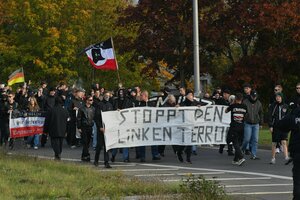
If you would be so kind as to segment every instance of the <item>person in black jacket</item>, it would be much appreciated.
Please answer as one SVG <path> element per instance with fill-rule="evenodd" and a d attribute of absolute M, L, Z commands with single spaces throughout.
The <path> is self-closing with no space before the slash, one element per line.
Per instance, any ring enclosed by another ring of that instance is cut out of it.
<path fill-rule="evenodd" d="M 7 95 L 7 100 L 5 100 L 2 102 L 1 103 L 1 124 L 0 122 L 1 128 L 1 133 L 0 142 L 2 146 L 3 142 L 6 146 L 7 145 L 9 136 L 9 121 L 10 113 L 15 110 L 19 109 L 19 106 L 17 102 L 15 102 L 15 94 L 12 92 L 8 92 Z M 9 144 L 10 148 L 13 148 L 13 139 L 10 139 Z"/>
<path fill-rule="evenodd" d="M 48 112 L 53 108 L 55 104 L 56 90 L 54 87 L 51 87 L 49 90 L 49 95 L 48 93 L 45 99 L 44 97 L 43 110 L 47 112 Z M 44 147 L 47 142 L 47 138 L 48 136 L 44 134 L 42 134 L 41 139 L 41 147 Z"/>
<path fill-rule="evenodd" d="M 292 110 L 295 110 L 293 109 L 297 108 L 297 103 L 300 98 L 300 83 L 297 83 L 296 88 L 296 92 L 295 96 L 292 97 L 290 102 L 289 105 Z"/>
<path fill-rule="evenodd" d="M 232 142 L 235 150 L 235 156 L 232 162 L 232 164 L 239 165 L 243 164 L 245 161 L 240 147 L 242 143 L 244 131 L 244 119 L 247 112 L 247 108 L 246 105 L 242 104 L 243 96 L 241 93 L 237 93 L 236 96 L 235 102 L 227 107 L 225 111 L 225 113 L 231 112 L 231 121 L 229 130 L 226 138 L 227 142 L 228 143 Z"/>
<path fill-rule="evenodd" d="M 176 153 L 177 157 L 180 162 L 183 162 L 182 154 L 184 149 L 186 155 L 186 162 L 191 164 L 192 162 L 191 163 L 192 146 L 178 146 L 178 145 L 174 148 L 176 149 Z M 188 89 L 187 94 L 185 99 L 186 100 L 179 105 L 182 106 L 200 106 L 200 102 L 196 101 L 194 98 L 194 96 L 193 91 L 189 90 Z"/>
<path fill-rule="evenodd" d="M 110 96 L 110 93 L 106 91 L 104 94 L 103 101 L 99 105 L 96 110 L 95 115 L 95 120 L 97 127 L 97 143 L 95 155 L 94 165 L 98 167 L 98 163 L 101 150 L 103 147 L 104 155 L 104 164 L 105 168 L 111 168 L 111 167 L 108 162 L 109 160 L 109 155 L 107 151 L 106 150 L 104 134 L 105 132 L 105 125 L 104 125 L 102 120 L 102 116 L 101 112 L 110 111 L 114 110 L 113 109 L 113 105 L 112 105 L 109 100 Z"/>
<path fill-rule="evenodd" d="M 276 151 L 276 147 L 277 143 L 280 143 L 282 147 L 285 158 L 285 160 L 289 160 L 287 147 L 288 133 L 289 132 L 284 132 L 277 129 L 276 125 L 280 119 L 281 120 L 284 116 L 288 114 L 288 105 L 283 102 L 283 94 L 281 93 L 277 93 L 275 98 L 276 102 L 272 103 L 269 109 L 269 120 L 268 124 L 269 124 L 270 131 L 272 134 L 272 158 L 270 164 L 275 164 L 276 160 L 275 159 Z"/>
<path fill-rule="evenodd" d="M 293 161 L 293 167 L 292 171 L 293 175 L 293 200 L 299 200 L 300 198 L 300 99 L 298 99 L 297 103 L 296 101 L 296 106 L 293 112 L 292 112 L 285 117 L 276 124 L 276 127 L 280 130 L 284 132 L 288 132 L 291 131 L 291 133 L 289 145 L 289 150 L 291 159 L 290 161 L 285 164 L 287 164 L 291 161 Z"/>
<path fill-rule="evenodd" d="M 122 88 L 120 89 L 119 89 L 117 93 L 118 95 L 117 99 L 115 99 L 114 104 L 114 110 L 120 110 L 133 107 L 133 105 L 131 101 L 126 95 L 126 90 Z M 125 162 L 129 162 L 129 148 L 122 148 L 123 160 Z M 117 156 L 118 149 L 112 149 L 112 156 L 111 161 L 114 162 L 115 160 L 116 154 Z"/>
<path fill-rule="evenodd" d="M 67 141 L 71 148 L 76 148 L 76 146 L 79 146 L 79 139 L 77 134 L 76 136 L 77 130 L 77 123 L 76 125 L 77 119 L 77 115 L 78 111 L 82 106 L 84 102 L 83 103 L 84 90 L 82 89 L 76 89 L 74 97 L 71 101 L 69 109 L 70 116 L 69 131 L 68 129 Z"/>
<path fill-rule="evenodd" d="M 61 157 L 63 140 L 64 139 L 66 135 L 67 123 L 69 116 L 68 112 L 63 107 L 63 99 L 60 97 L 56 97 L 55 102 L 55 106 L 49 111 L 45 120 L 44 127 L 44 133 L 49 134 L 49 135 L 51 139 L 51 145 L 55 154 L 55 159 L 60 161 Z"/>
<path fill-rule="evenodd" d="M 94 123 L 95 109 L 92 105 L 93 101 L 93 97 L 89 95 L 86 97 L 85 104 L 79 109 L 77 117 L 77 127 L 79 130 L 79 131 L 81 134 L 82 143 L 83 147 L 81 159 L 83 161 L 89 162 L 90 160 L 89 148 L 92 134 L 93 127 Z"/>

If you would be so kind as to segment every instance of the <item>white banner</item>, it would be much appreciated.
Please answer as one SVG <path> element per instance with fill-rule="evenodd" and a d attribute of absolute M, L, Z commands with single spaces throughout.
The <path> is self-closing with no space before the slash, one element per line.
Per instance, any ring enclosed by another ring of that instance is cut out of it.
<path fill-rule="evenodd" d="M 102 112 L 103 120 L 105 127 L 105 134 L 106 148 L 107 150 L 115 148 L 157 145 L 188 145 L 211 144 L 226 144 L 226 137 L 231 119 L 230 118 L 230 113 L 225 113 L 226 106 L 210 105 L 212 106 L 192 107 L 164 107 L 160 108 L 152 107 L 139 107 L 126 109 L 118 111 Z"/>

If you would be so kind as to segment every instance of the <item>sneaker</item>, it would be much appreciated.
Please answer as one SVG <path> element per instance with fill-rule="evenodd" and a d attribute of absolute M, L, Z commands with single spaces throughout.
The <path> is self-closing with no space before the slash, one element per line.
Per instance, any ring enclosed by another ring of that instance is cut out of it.
<path fill-rule="evenodd" d="M 71 149 L 75 149 L 76 147 L 76 145 L 72 145 L 71 148 Z"/>
<path fill-rule="evenodd" d="M 178 152 L 176 152 L 177 159 L 180 160 L 178 161 L 182 163 L 183 161 L 182 154 L 181 154 Z"/>
<path fill-rule="evenodd" d="M 34 146 L 34 149 L 37 150 L 38 150 L 38 146 Z"/>
<path fill-rule="evenodd" d="M 270 162 L 270 164 L 275 164 L 276 163 L 276 159 L 274 158 L 272 158 Z"/>
<path fill-rule="evenodd" d="M 285 161 L 289 161 L 290 159 L 290 157 L 286 157 L 285 160 Z"/>
<path fill-rule="evenodd" d="M 94 163 L 94 167 L 95 165 L 96 167 L 100 164 L 98 162 L 94 161 L 93 165 Z"/>
<path fill-rule="evenodd" d="M 239 165 L 239 162 L 237 161 L 232 161 L 232 164 L 235 165 Z"/>
<path fill-rule="evenodd" d="M 246 160 L 243 158 L 239 160 L 238 159 L 237 163 L 240 167 Z"/>
<path fill-rule="evenodd" d="M 255 156 L 253 156 L 249 159 L 254 160 L 259 160 L 261 159 Z"/>
<path fill-rule="evenodd" d="M 124 161 L 125 163 L 129 163 L 130 162 L 129 159 L 125 159 Z"/>
<path fill-rule="evenodd" d="M 278 148 L 277 147 L 275 151 L 277 155 L 278 154 L 280 153 L 280 149 Z"/>

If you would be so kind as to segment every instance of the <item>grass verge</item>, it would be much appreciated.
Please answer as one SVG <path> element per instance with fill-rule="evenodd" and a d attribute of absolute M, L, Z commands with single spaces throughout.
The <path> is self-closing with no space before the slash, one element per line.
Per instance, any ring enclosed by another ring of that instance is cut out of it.
<path fill-rule="evenodd" d="M 0 199 L 84 199 L 122 199 L 127 196 L 138 196 L 138 199 L 158 199 L 162 200 L 173 199 L 183 200 L 184 199 L 211 200 L 216 199 L 220 200 L 226 197 L 225 193 L 222 188 L 216 182 L 206 181 L 203 177 L 195 178 L 189 178 L 181 184 L 170 184 L 157 181 L 145 181 L 135 178 L 130 178 L 124 175 L 120 172 L 115 172 L 99 170 L 92 166 L 81 165 L 74 163 L 60 162 L 52 160 L 45 160 L 26 156 L 16 155 L 8 155 L 4 152 L 0 150 Z"/>
<path fill-rule="evenodd" d="M 0 199 L 101 199 L 105 198 L 112 199 L 119 199 L 124 196 L 141 195 L 148 195 L 173 194 L 178 192 L 178 186 L 177 188 L 171 185 L 163 185 L 163 183 L 144 182 L 137 179 L 130 179 L 118 172 L 112 172 L 100 171 L 92 167 L 70 163 L 59 162 L 51 160 L 45 160 L 15 155 L 9 156 L 1 152 L 0 155 Z"/>

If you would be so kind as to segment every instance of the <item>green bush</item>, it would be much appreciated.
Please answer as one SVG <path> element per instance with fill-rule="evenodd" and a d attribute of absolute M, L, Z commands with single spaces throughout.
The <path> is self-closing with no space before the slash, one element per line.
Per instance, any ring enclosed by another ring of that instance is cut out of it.
<path fill-rule="evenodd" d="M 224 187 L 220 185 L 217 181 L 213 181 L 207 180 L 202 176 L 197 177 L 193 176 L 189 176 L 188 180 L 183 180 L 183 184 L 180 184 L 181 192 L 185 194 L 184 195 L 185 199 L 190 200 L 226 200 L 229 198 L 228 197 L 225 192 Z"/>

